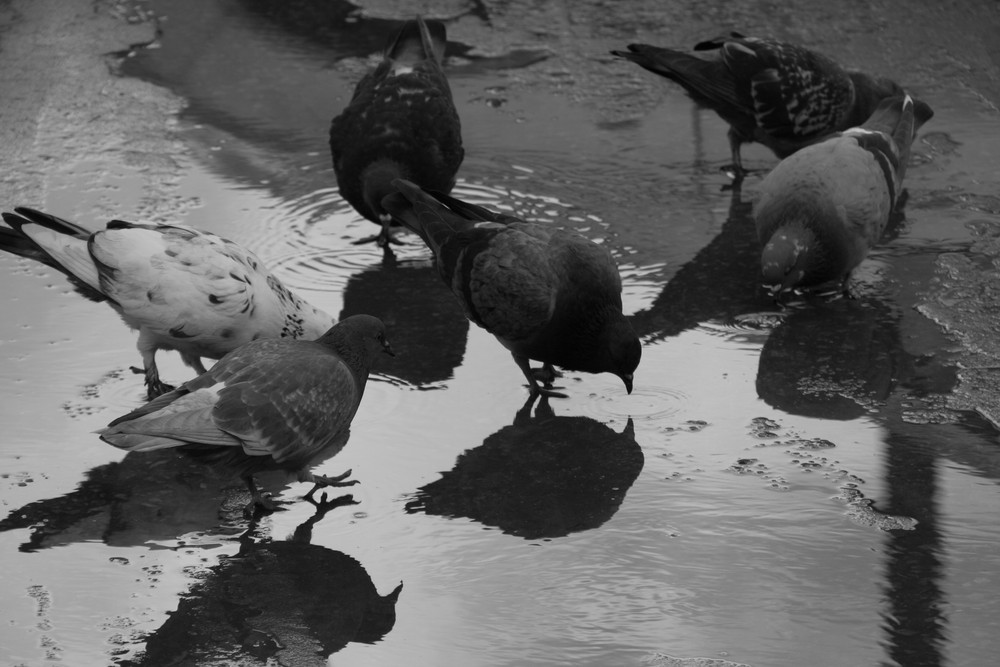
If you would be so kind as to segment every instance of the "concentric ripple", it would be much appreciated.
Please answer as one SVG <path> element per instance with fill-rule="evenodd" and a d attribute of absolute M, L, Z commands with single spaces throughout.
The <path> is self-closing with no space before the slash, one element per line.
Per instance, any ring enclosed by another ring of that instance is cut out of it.
<path fill-rule="evenodd" d="M 621 392 L 591 393 L 586 397 L 586 414 L 601 422 L 635 419 L 659 420 L 679 413 L 691 399 L 686 393 L 671 387 L 637 384 L 631 394 L 624 398 L 624 387 Z"/>

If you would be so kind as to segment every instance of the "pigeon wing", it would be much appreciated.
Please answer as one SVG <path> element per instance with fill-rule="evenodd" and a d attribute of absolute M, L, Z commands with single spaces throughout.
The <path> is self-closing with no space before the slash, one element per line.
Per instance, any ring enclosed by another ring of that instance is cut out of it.
<path fill-rule="evenodd" d="M 302 465 L 329 446 L 344 440 L 360 401 L 363 388 L 358 386 L 349 368 L 338 356 L 321 344 L 299 341 L 294 349 L 286 354 L 261 356 L 255 363 L 241 367 L 226 375 L 225 386 L 219 393 L 219 399 L 213 410 L 213 421 L 219 429 L 239 439 L 248 455 L 271 456 L 277 463 L 292 466 Z"/>
<path fill-rule="evenodd" d="M 484 242 L 469 244 L 466 256 L 460 261 L 461 267 L 453 276 L 452 290 L 459 296 L 471 319 L 502 339 L 517 340 L 531 336 L 547 324 L 553 313 L 560 287 L 559 276 L 550 264 L 549 246 L 550 232 L 540 225 L 529 223 L 515 223 L 485 236 Z"/>
<path fill-rule="evenodd" d="M 838 64 L 822 55 L 794 45 L 759 39 L 744 39 L 725 43 L 722 57 L 738 79 L 749 82 L 754 114 L 759 126 L 765 133 L 778 139 L 799 140 L 820 136 L 836 131 L 853 104 L 853 85 L 849 76 Z"/>

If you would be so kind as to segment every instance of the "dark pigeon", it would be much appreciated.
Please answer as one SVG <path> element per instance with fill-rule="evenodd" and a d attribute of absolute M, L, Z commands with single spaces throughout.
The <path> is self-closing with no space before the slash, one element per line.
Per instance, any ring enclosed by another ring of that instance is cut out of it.
<path fill-rule="evenodd" d="M 873 113 L 883 99 L 904 94 L 903 88 L 891 80 L 844 68 L 832 59 L 803 47 L 770 39 L 747 37 L 734 32 L 728 36 L 699 43 L 693 49 L 698 52 L 712 52 L 707 58 L 682 51 L 643 44 L 630 44 L 627 51 L 611 51 L 615 55 L 633 61 L 644 68 L 678 83 L 698 105 L 713 110 L 730 125 L 728 133 L 736 179 L 741 179 L 744 173 L 740 156 L 740 144 L 756 142 L 766 146 L 781 159 L 832 133 L 860 125 Z"/>
<path fill-rule="evenodd" d="M 393 216 L 421 237 L 434 254 L 437 269 L 462 306 L 468 318 L 494 335 L 511 353 L 530 384 L 531 394 L 561 395 L 550 390 L 556 367 L 593 373 L 610 372 L 618 376 L 631 393 L 634 372 L 641 357 L 641 343 L 622 311 L 622 285 L 618 269 L 608 249 L 576 233 L 499 214 L 445 195 L 427 193 L 411 182 L 396 180 L 397 193 L 385 198 L 383 203 Z M 541 371 L 533 371 L 528 364 L 531 359 L 544 362 Z"/>
<path fill-rule="evenodd" d="M 395 240 L 389 232 L 393 222 L 381 205 L 382 198 L 396 191 L 390 185 L 395 178 L 406 178 L 428 189 L 448 193 L 453 188 L 457 171 L 464 157 L 460 123 L 447 79 L 441 67 L 446 44 L 446 30 L 443 22 L 418 19 L 407 22 L 387 45 L 382 62 L 359 82 L 350 103 L 331 123 L 329 143 L 340 193 L 363 217 L 382 226 L 380 234 L 356 242 L 377 241 L 382 247 Z"/>

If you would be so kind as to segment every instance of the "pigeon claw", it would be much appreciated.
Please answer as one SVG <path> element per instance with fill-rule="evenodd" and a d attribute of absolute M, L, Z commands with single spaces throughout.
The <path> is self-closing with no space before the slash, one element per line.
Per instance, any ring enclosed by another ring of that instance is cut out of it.
<path fill-rule="evenodd" d="M 281 510 L 285 510 L 279 504 L 268 495 L 265 495 L 256 490 L 252 495 L 251 501 L 245 506 L 243 511 L 244 517 L 249 520 Z"/>
<path fill-rule="evenodd" d="M 174 390 L 175 386 L 171 385 L 160 380 L 157 369 L 153 367 L 145 369 L 141 369 L 133 366 L 129 368 L 133 373 L 144 375 L 144 381 L 147 391 L 147 400 L 152 400 L 163 394 L 167 393 Z"/>
<path fill-rule="evenodd" d="M 310 493 L 312 493 L 319 488 L 330 487 L 344 487 L 354 485 L 360 481 L 347 479 L 352 473 L 351 469 L 345 472 L 336 476 L 312 475 L 307 479 L 302 481 L 312 481 L 315 485 L 313 489 Z"/>

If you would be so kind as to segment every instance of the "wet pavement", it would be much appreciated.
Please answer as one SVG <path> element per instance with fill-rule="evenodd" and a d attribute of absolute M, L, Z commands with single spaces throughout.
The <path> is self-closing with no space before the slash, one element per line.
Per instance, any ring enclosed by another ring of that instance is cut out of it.
<path fill-rule="evenodd" d="M 412 2 L 153 1 L 0 1 L 0 189 L 5 208 L 30 205 L 96 228 L 109 219 L 185 222 L 249 246 L 297 292 L 338 317 L 365 311 L 386 319 L 397 357 L 376 369 L 344 451 L 319 471 L 354 470 L 357 505 L 318 509 L 300 499 L 306 487 L 278 478 L 264 480 L 288 508 L 248 527 L 238 480 L 168 452 L 123 455 L 92 433 L 143 401 L 134 337 L 104 305 L 85 302 L 55 271 L 0 256 L 5 317 L 0 322 L 0 392 L 5 433 L 0 450 L 0 590 L 7 602 L 0 620 L 0 655 L 10 665 L 77 664 L 595 665 L 989 665 L 1000 647 L 997 544 L 1000 466 L 997 318 L 1000 278 L 1000 46 L 995 2 L 898 3 L 550 2 L 428 2 L 420 11 L 449 25 L 448 73 L 462 120 L 466 152 L 456 196 L 577 229 L 609 246 L 622 268 L 626 306 L 645 345 L 632 396 L 613 377 L 567 374 L 568 398 L 528 407 L 519 372 L 495 340 L 465 320 L 416 243 L 392 259 L 350 241 L 373 231 L 337 194 L 325 139 L 328 125 Z M 752 173 L 740 192 L 727 191 L 725 127 L 712 112 L 696 111 L 679 89 L 607 53 L 632 41 L 684 46 L 729 29 L 796 41 L 909 86 L 937 112 L 915 142 L 904 219 L 861 267 L 850 300 L 781 312 L 756 288 L 757 243 L 750 218 L 754 186 L 776 159 L 759 145 L 743 151 Z M 166 353 L 163 375 L 181 381 L 191 371 Z"/>

